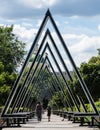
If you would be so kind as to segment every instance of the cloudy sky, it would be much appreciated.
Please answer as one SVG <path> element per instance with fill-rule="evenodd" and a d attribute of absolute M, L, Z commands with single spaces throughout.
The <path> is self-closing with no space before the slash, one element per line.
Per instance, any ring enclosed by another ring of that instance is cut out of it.
<path fill-rule="evenodd" d="M 83 61 L 88 62 L 89 59 L 93 56 L 97 56 L 98 52 L 97 49 L 100 48 L 100 0 L 8 0 L 0 0 L 0 25 L 14 25 L 14 33 L 18 36 L 20 40 L 26 42 L 26 49 L 29 50 L 36 34 L 48 8 L 49 8 L 53 17 L 56 22 L 57 26 L 65 41 L 68 48 L 69 49 L 72 56 L 78 67 Z M 56 40 L 57 40 L 58 46 L 60 46 L 58 41 L 56 38 L 54 31 L 52 33 Z M 64 56 L 64 59 L 67 64 L 67 60 Z"/>

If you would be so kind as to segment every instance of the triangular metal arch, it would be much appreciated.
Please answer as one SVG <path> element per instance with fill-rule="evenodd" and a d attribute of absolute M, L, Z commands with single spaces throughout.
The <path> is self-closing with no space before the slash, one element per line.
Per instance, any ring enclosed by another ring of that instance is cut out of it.
<path fill-rule="evenodd" d="M 45 34 L 42 41 L 40 46 L 35 57 L 33 62 L 32 63 L 28 72 L 25 78 L 25 80 L 22 85 L 21 87 L 21 91 L 20 89 L 21 93 L 18 93 L 12 108 L 12 113 L 13 111 L 13 110 L 16 105 L 15 105 L 18 101 L 19 96 L 20 97 L 24 86 L 28 80 L 28 78 L 34 65 L 37 58 L 40 52 L 42 47 L 43 47 L 45 39 L 46 39 L 47 35 L 47 33 L 45 33 Z M 40 59 L 41 59 L 41 58 L 40 57 Z M 17 97 L 18 97 L 18 98 L 17 99 Z"/>
<path fill-rule="evenodd" d="M 47 30 L 44 37 L 40 48 L 41 48 L 43 43 L 44 43 L 44 39 L 45 41 L 47 34 L 48 36 L 48 33 L 50 38 L 50 33 L 48 29 Z M 17 103 L 18 102 L 17 97 L 15 103 Z M 19 96 L 18 94 L 17 96 Z M 39 51 L 39 50 L 38 49 L 38 51 Z M 36 60 L 36 57 L 35 58 Z M 35 61 L 35 60 L 34 59 L 34 61 Z M 31 69 L 30 68 L 30 70 L 31 70 Z M 23 89 L 23 86 L 22 87 Z M 21 95 L 20 94 L 20 96 L 21 96 Z M 12 110 L 13 112 L 13 109 Z"/>
<path fill-rule="evenodd" d="M 44 50 L 48 47 L 49 47 L 48 43 L 45 45 L 45 49 Z M 38 63 L 34 72 L 36 72 L 36 70 L 39 64 Z M 40 61 L 42 57 L 44 52 L 45 52 L 43 51 L 42 55 L 41 56 Z M 24 95 L 24 99 L 25 99 L 26 91 Z M 21 105 L 23 103 L 23 101 L 20 101 L 21 102 Z M 31 81 L 29 81 L 29 84 L 31 83 Z M 51 50 L 50 48 L 49 48 Z M 34 73 L 32 75 L 33 75 Z M 32 76 L 32 77 L 34 77 Z M 21 107 L 22 105 L 20 107 Z M 46 33 L 47 34 L 47 33 Z M 38 62 L 39 63 L 39 62 Z M 28 85 L 29 86 L 29 85 Z M 71 95 L 71 94 L 70 95 Z M 19 108 L 18 109 L 19 109 Z"/>
<path fill-rule="evenodd" d="M 44 64 L 45 63 L 43 63 L 40 70 L 43 68 Z M 38 74 L 37 79 L 39 75 L 39 74 Z M 30 96 L 31 94 L 32 93 L 29 94 Z M 29 98 L 28 101 L 27 102 L 29 102 Z M 40 71 L 38 72 L 40 73 Z M 30 91 L 32 92 L 32 90 Z M 46 58 L 47 60 L 47 57 Z M 34 84 L 35 84 L 35 83 L 34 82 Z M 26 104 L 27 104 L 28 103 L 26 103 Z"/>
<path fill-rule="evenodd" d="M 48 30 L 49 31 L 49 30 Z M 50 32 L 49 32 L 50 33 Z"/>
<path fill-rule="evenodd" d="M 88 100 L 92 106 L 94 110 L 94 111 L 98 116 L 99 114 L 99 113 L 95 105 L 91 95 L 86 85 L 79 72 L 76 66 L 70 53 L 67 47 L 66 46 L 66 45 L 56 25 L 54 20 L 53 19 L 51 14 L 49 10 L 46 12 L 46 13 L 45 17 L 35 38 L 31 48 L 26 59 L 24 64 L 16 81 L 8 98 L 4 108 L 1 114 L 1 116 L 2 116 L 7 113 L 8 110 L 12 102 L 14 96 L 18 88 L 19 83 L 24 71 L 27 64 L 32 53 L 34 49 L 34 47 L 38 40 L 47 21 L 48 19 L 49 18 L 57 34 L 59 39 L 60 39 L 61 43 L 62 44 L 69 59 L 78 78 L 82 88 Z"/>
<path fill-rule="evenodd" d="M 48 43 L 46 46 L 49 47 Z"/>
<path fill-rule="evenodd" d="M 29 95 L 31 95 L 30 93 Z M 38 79 L 38 76 L 37 77 Z"/>
<path fill-rule="evenodd" d="M 33 73 L 31 78 L 32 78 L 30 82 L 28 82 L 28 88 L 30 84 L 31 83 L 34 77 L 34 73 L 35 74 L 38 67 L 43 56 L 47 47 L 47 45 L 45 45 L 45 46 L 39 60 L 36 66 L 35 65 L 35 69 Z M 25 96 L 27 93 L 25 93 L 24 98 L 23 96 L 24 100 L 23 98 L 22 101 L 19 103 L 21 103 L 20 106 L 21 107 L 24 101 L 25 100 Z M 34 64 L 32 62 L 31 68 Z M 19 107 L 17 108 L 19 109 Z M 43 41 L 43 43 L 44 43 L 44 42 Z M 25 79 L 25 81 L 26 81 L 26 80 Z M 18 110 L 18 111 L 19 111 L 20 110 Z"/>
<path fill-rule="evenodd" d="M 40 52 L 41 48 L 43 45 L 45 41 L 47 36 L 49 36 L 51 41 L 53 42 L 51 43 L 55 46 L 54 47 L 57 51 L 57 53 L 60 55 L 60 58 L 62 58 L 61 56 L 60 53 L 58 53 L 59 51 L 57 49 L 56 45 L 50 33 L 49 29 L 47 29 L 47 30 L 41 44 L 41 46 L 40 46 L 35 58 L 33 63 L 32 64 L 28 73 L 30 73 L 30 71 L 32 68 L 33 65 L 34 67 L 34 63 L 36 59 L 37 55 L 38 53 L 39 55 L 39 50 Z M 71 89 L 69 88 L 67 83 L 66 82 L 64 77 L 63 77 L 65 82 L 67 85 L 67 87 L 69 91 L 70 96 L 72 100 L 72 103 L 73 101 L 75 105 L 79 112 L 79 109 L 76 101 L 72 92 L 71 93 Z M 27 74 L 25 81 L 23 84 L 25 84 L 27 80 L 27 77 L 30 75 Z M 15 103 L 17 103 L 18 102 L 17 97 Z M 23 103 L 21 99 L 19 105 L 21 103 L 22 104 Z M 22 95 L 18 95 L 16 96 L 21 96 L 22 98 Z M 13 108 L 12 107 L 12 111 L 11 114 L 13 112 Z M 63 63 L 64 65 L 64 63 L 63 59 L 62 59 Z M 69 73 L 69 77 L 72 77 L 70 75 Z M 22 84 L 22 89 L 24 87 Z M 28 82 L 31 83 L 31 81 Z M 50 50 L 51 50 L 51 49 L 50 48 Z M 65 66 L 65 68 L 66 68 L 66 67 Z M 68 73 L 68 70 L 67 71 Z M 22 91 L 21 90 L 21 92 L 22 92 Z M 24 94 L 24 96 L 25 96 L 25 95 Z M 19 107 L 18 108 L 19 110 Z"/>
<path fill-rule="evenodd" d="M 45 58 L 41 67 L 40 67 L 40 69 L 37 75 L 37 78 L 35 80 L 33 79 L 33 75 L 30 82 L 31 85 L 31 82 L 32 82 L 32 84 L 34 84 L 35 85 L 36 82 L 38 82 L 38 78 L 41 72 L 41 70 L 43 68 L 46 61 L 47 56 Z M 29 102 L 30 97 L 32 93 L 32 90 L 33 90 L 33 86 L 32 89 L 31 89 L 29 94 L 30 96 L 27 99 L 24 104 L 26 104 L 25 106 L 27 106 L 27 104 Z M 41 60 L 41 57 L 40 57 L 40 60 Z M 36 67 L 37 70 L 37 67 Z M 33 81 L 32 81 L 33 80 Z"/>
<path fill-rule="evenodd" d="M 20 72 L 17 79 L 14 84 L 12 88 L 11 93 L 10 93 L 8 98 L 5 104 L 5 106 L 1 114 L 1 116 L 2 116 L 7 113 L 12 101 L 15 94 L 18 88 L 19 83 L 23 75 L 25 69 L 29 60 L 30 56 L 31 56 L 36 43 L 37 43 L 38 39 L 39 39 L 43 29 L 48 19 L 49 15 L 49 10 L 47 10 L 47 11 L 41 25 L 34 40 L 29 52 L 24 63 Z"/>

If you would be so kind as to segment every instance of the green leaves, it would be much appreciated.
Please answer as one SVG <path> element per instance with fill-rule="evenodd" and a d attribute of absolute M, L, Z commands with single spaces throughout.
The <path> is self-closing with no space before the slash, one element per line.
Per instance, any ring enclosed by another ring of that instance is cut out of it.
<path fill-rule="evenodd" d="M 100 95 L 100 55 L 96 56 L 98 57 L 94 57 L 94 56 L 90 58 L 89 62 L 87 63 L 82 63 L 80 69 L 82 75 L 87 85 L 89 90 L 93 97 L 93 98 L 95 101 L 99 99 L 100 97 L 99 93 Z M 100 50 L 99 48 L 98 50 Z"/>
<path fill-rule="evenodd" d="M 2 62 L 0 62 L 0 72 L 1 74 L 4 70 L 4 66 Z"/>
<path fill-rule="evenodd" d="M 12 86 L 13 86 L 13 84 L 16 78 L 17 74 L 16 75 L 17 69 L 17 68 L 21 63 L 24 57 L 25 53 L 26 53 L 24 49 L 25 49 L 25 43 L 22 43 L 24 42 L 18 40 L 18 39 L 15 35 L 14 33 L 13 35 L 13 25 L 10 27 L 8 27 L 0 26 L 0 105 L 4 105 L 5 101 L 6 101 Z"/>
<path fill-rule="evenodd" d="M 20 63 L 21 65 L 24 56 L 26 53 L 25 49 L 24 51 L 25 47 L 25 43 L 22 43 L 24 42 L 18 40 L 18 37 L 14 36 L 16 35 L 12 33 L 13 29 L 13 26 L 9 27 L 2 27 L 4 26 L 0 27 L 0 61 L 3 62 L 3 63 L 5 67 L 5 71 L 7 71 L 11 72 L 16 71 L 17 68 Z"/>

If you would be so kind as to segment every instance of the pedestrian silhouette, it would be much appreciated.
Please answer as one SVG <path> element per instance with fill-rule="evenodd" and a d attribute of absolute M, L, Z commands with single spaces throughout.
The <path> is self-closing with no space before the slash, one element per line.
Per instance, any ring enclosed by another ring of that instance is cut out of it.
<path fill-rule="evenodd" d="M 35 109 L 37 117 L 37 120 L 40 121 L 41 121 L 42 117 L 42 106 L 40 102 L 38 102 Z"/>
<path fill-rule="evenodd" d="M 49 123 L 51 116 L 51 108 L 48 104 L 47 108 L 47 112 L 48 120 Z"/>

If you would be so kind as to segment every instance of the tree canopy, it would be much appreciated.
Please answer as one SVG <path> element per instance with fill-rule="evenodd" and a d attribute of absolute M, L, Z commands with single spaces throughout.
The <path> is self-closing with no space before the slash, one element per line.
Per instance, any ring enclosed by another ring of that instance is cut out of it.
<path fill-rule="evenodd" d="M 21 63 L 26 52 L 25 51 L 25 43 L 22 43 L 24 42 L 18 40 L 18 36 L 17 38 L 16 36 L 13 32 L 13 25 L 10 27 L 3 27 L 5 26 L 0 27 L 0 62 L 2 62 L 4 66 L 4 70 L 7 71 L 11 72 L 12 74 L 12 71 L 16 71 L 17 68 L 20 63 Z"/>
<path fill-rule="evenodd" d="M 98 55 L 96 56 L 91 57 L 89 61 L 87 62 L 89 63 L 84 62 L 80 64 L 82 65 L 78 68 L 82 76 L 94 100 L 96 102 L 100 100 L 100 49 L 98 49 Z M 74 95 L 78 102 L 80 104 L 79 100 L 77 99 L 79 99 L 83 100 L 84 103 L 87 108 L 88 106 L 88 111 L 90 111 L 90 107 L 92 112 L 92 110 L 91 106 L 86 105 L 89 103 L 84 92 L 83 91 L 83 90 L 76 75 L 76 73 L 73 77 L 73 81 L 68 81 L 68 84 L 74 93 L 76 95 Z M 73 107 L 74 110 L 75 108 L 75 107 L 70 98 L 69 93 L 68 95 L 68 91 L 65 87 L 64 90 L 66 96 L 64 96 L 63 101 L 62 103 L 61 96 L 60 98 L 59 93 L 60 93 L 62 92 L 60 91 L 56 93 L 55 94 L 52 98 L 51 102 L 56 109 L 56 106 L 61 109 L 62 106 L 62 108 L 65 107 L 61 104 L 66 101 L 66 100 L 70 102 L 70 103 Z M 83 111 L 84 111 L 82 106 L 80 105 L 80 110 Z M 67 108 L 68 110 L 71 108 Z M 63 94 L 60 94 L 61 95 Z M 66 107 L 65 108 L 66 110 Z"/>
<path fill-rule="evenodd" d="M 24 42 L 18 40 L 18 38 L 13 32 L 13 25 L 9 27 L 0 26 L 0 100 L 1 98 L 0 103 L 0 105 L 4 103 L 7 98 L 10 91 L 11 87 L 13 84 L 16 78 L 17 74 L 16 71 L 17 73 L 17 68 L 21 63 L 26 52 L 25 51 L 25 43 L 22 43 Z"/>
<path fill-rule="evenodd" d="M 95 56 L 91 57 L 89 61 L 87 62 L 89 63 L 81 63 L 81 65 L 79 69 L 79 72 L 80 70 L 82 76 L 85 81 L 88 88 L 93 97 L 93 98 L 95 101 L 99 100 L 100 96 L 99 93 L 100 95 L 100 49 L 98 49 L 98 56 Z M 81 93 L 83 97 L 83 93 L 81 88 L 80 90 L 80 85 L 78 80 L 75 76 L 74 79 L 74 81 L 72 86 L 76 88 L 75 89 L 76 93 L 80 95 Z"/>

